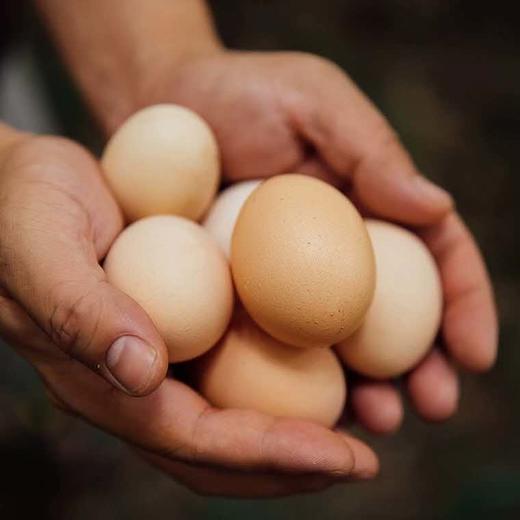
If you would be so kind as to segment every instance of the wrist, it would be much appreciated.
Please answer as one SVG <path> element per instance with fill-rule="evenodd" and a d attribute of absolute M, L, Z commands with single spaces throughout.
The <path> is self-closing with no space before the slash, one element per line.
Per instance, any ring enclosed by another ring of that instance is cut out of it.
<path fill-rule="evenodd" d="M 166 68 L 174 75 L 177 67 L 196 56 L 217 51 L 223 47 L 218 38 L 206 0 L 128 0 L 117 2 L 108 2 L 104 0 L 37 0 L 37 4 L 55 42 L 92 111 L 107 134 L 112 133 L 126 118 L 144 103 L 150 83 L 161 80 Z"/>
<path fill-rule="evenodd" d="M 98 62 L 92 65 L 85 64 L 85 79 L 82 83 L 90 82 L 88 87 L 84 89 L 88 99 L 106 134 L 110 135 L 135 111 L 157 101 L 153 94 L 158 86 L 170 84 L 186 65 L 202 58 L 224 52 L 224 47 L 218 35 L 205 0 L 191 0 L 172 3 L 168 0 L 155 0 L 146 4 L 139 3 L 139 13 L 124 16 L 124 12 L 118 14 L 116 28 L 122 27 L 122 20 L 129 21 L 117 40 L 117 45 L 109 53 L 104 65 Z M 96 69 L 101 75 L 97 78 L 88 78 Z"/>
<path fill-rule="evenodd" d="M 117 103 L 107 104 L 107 108 L 101 116 L 102 128 L 109 137 L 128 117 L 141 108 L 154 104 L 168 102 L 175 102 L 175 85 L 185 70 L 196 62 L 220 56 L 227 52 L 222 43 L 216 37 L 203 42 L 199 41 L 196 45 L 176 47 L 174 43 L 167 43 L 161 46 L 157 44 L 154 49 L 142 50 L 131 69 L 135 72 L 122 81 L 113 96 L 118 99 Z"/>

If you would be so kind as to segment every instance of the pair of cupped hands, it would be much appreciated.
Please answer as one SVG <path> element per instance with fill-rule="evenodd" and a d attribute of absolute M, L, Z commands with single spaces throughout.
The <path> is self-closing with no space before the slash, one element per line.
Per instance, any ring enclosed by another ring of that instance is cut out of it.
<path fill-rule="evenodd" d="M 99 263 L 124 224 L 121 212 L 105 184 L 98 160 L 81 146 L 63 138 L 12 133 L 0 149 L 0 333 L 39 372 L 52 402 L 60 409 L 79 416 L 134 446 L 143 456 L 198 493 L 240 496 L 274 496 L 321 489 L 337 482 L 372 478 L 378 471 L 378 460 L 372 449 L 340 428 L 334 432 L 305 421 L 270 417 L 253 411 L 214 409 L 192 389 L 174 378 L 165 378 L 168 365 L 166 347 L 148 316 L 134 301 L 109 284 Z M 342 70 L 323 58 L 300 53 L 244 53 L 225 51 L 193 59 L 137 90 L 135 109 L 161 101 L 185 105 L 199 113 L 214 129 L 221 149 L 223 171 L 230 182 L 296 171 L 317 176 L 343 189 L 363 214 L 401 223 L 417 231 L 432 252 L 441 273 L 445 303 L 441 334 L 433 351 L 403 381 L 402 387 L 419 415 L 434 422 L 449 418 L 457 408 L 459 390 L 455 366 L 477 372 L 490 369 L 496 356 L 497 326 L 492 290 L 479 250 L 454 208 L 451 196 L 422 177 L 385 119 Z M 381 434 L 398 429 L 403 415 L 402 396 L 392 382 L 357 381 L 351 386 L 349 398 L 353 416 L 367 429 Z M 121 121 L 111 122 L 105 128 L 109 135 Z"/>

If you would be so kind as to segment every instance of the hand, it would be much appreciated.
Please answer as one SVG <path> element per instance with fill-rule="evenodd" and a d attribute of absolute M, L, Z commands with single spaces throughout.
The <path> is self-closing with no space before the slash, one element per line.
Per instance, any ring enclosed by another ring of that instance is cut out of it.
<path fill-rule="evenodd" d="M 275 419 L 255 412 L 213 409 L 197 393 L 175 379 L 164 379 L 167 367 L 166 347 L 146 314 L 134 301 L 108 284 L 99 263 L 122 226 L 121 215 L 102 178 L 97 162 L 81 147 L 64 139 L 18 135 L 3 140 L 5 129 L 0 127 L 0 153 L 0 332 L 39 372 L 54 404 L 67 412 L 75 414 L 130 443 L 199 492 L 251 496 L 277 495 L 317 489 L 345 479 L 367 478 L 377 473 L 377 459 L 371 450 L 359 441 L 304 421 Z"/>
<path fill-rule="evenodd" d="M 163 68 L 141 88 L 141 103 L 176 102 L 194 109 L 208 121 L 216 133 L 222 153 L 223 167 L 227 178 L 233 181 L 262 177 L 288 172 L 299 172 L 318 176 L 344 189 L 364 213 L 399 222 L 417 229 L 434 254 L 441 272 L 445 298 L 445 309 L 442 329 L 443 343 L 430 354 L 407 377 L 406 387 L 411 400 L 419 414 L 429 420 L 444 420 L 455 412 L 458 400 L 458 382 L 453 362 L 471 371 L 488 370 L 494 362 L 497 346 L 497 323 L 491 287 L 483 261 L 471 235 L 453 209 L 450 196 L 421 176 L 385 119 L 344 73 L 332 63 L 315 56 L 297 53 L 252 53 L 215 50 L 213 54 L 190 60 L 171 69 Z M 383 433 L 397 429 L 402 419 L 403 409 L 401 398 L 391 383 L 360 381 L 352 391 L 351 402 L 359 420 L 370 430 Z"/>

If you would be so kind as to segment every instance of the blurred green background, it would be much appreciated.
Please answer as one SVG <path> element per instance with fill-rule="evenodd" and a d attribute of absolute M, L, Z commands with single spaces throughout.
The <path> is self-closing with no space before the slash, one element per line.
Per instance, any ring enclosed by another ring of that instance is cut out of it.
<path fill-rule="evenodd" d="M 452 192 L 461 211 L 484 251 L 495 285 L 501 320 L 501 349 L 495 370 L 481 377 L 462 375 L 462 398 L 458 415 L 444 425 L 425 424 L 408 411 L 402 430 L 395 437 L 379 438 L 360 432 L 380 453 L 383 468 L 380 477 L 372 483 L 340 486 L 320 494 L 267 501 L 240 501 L 199 497 L 138 461 L 122 444 L 95 429 L 55 412 L 46 402 L 41 385 L 31 370 L 4 345 L 0 344 L 0 518 L 74 519 L 208 519 L 267 518 L 455 519 L 520 518 L 520 378 L 520 314 L 519 166 L 520 134 L 520 46 L 513 2 L 489 2 L 418 0 L 334 0 L 316 1 L 220 0 L 212 3 L 221 34 L 229 46 L 252 49 L 298 49 L 317 53 L 337 61 L 370 96 L 391 121 L 423 171 Z M 0 4 L 2 57 L 0 72 L 0 118 L 37 131 L 56 131 L 98 148 L 100 141 L 74 89 L 29 8 L 13 9 L 25 3 L 3 0 Z"/>

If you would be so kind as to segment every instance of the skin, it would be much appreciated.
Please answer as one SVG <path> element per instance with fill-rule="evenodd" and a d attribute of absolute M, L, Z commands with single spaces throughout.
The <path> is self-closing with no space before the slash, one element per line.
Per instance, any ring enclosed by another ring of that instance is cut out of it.
<path fill-rule="evenodd" d="M 433 252 L 441 272 L 446 303 L 440 344 L 406 379 L 406 389 L 418 413 L 428 420 L 445 420 L 457 409 L 458 385 L 454 365 L 479 373 L 492 367 L 497 349 L 497 321 L 489 278 L 473 238 L 456 213 L 449 195 L 422 177 L 386 121 L 342 70 L 323 58 L 299 53 L 244 53 L 225 50 L 219 42 L 203 1 L 127 0 L 107 9 L 105 0 L 43 0 L 38 3 L 65 60 L 103 129 L 110 135 L 134 110 L 158 102 L 174 102 L 193 108 L 207 120 L 217 134 L 225 175 L 232 181 L 294 171 L 318 176 L 343 188 L 364 213 L 395 221 L 416 229 Z M 52 401 L 60 408 L 80 416 L 136 446 L 146 458 L 198 493 L 240 496 L 275 496 L 320 489 L 339 481 L 373 477 L 379 468 L 376 456 L 365 444 L 340 432 L 331 432 L 310 423 L 272 418 L 250 411 L 214 410 L 197 394 L 175 379 L 163 380 L 166 368 L 165 346 L 146 315 L 134 302 L 107 284 L 98 263 L 123 225 L 121 215 L 102 180 L 97 162 L 81 147 L 63 139 L 25 136 L 3 126 L 0 133 L 0 261 L 3 267 L 0 276 L 0 330 L 35 367 L 47 385 Z M 401 397 L 391 384 L 361 380 L 351 391 L 351 402 L 359 421 L 372 431 L 386 433 L 397 430 L 403 417 Z M 124 375 L 126 393 L 108 366 L 110 344 L 123 335 L 138 338 L 154 352 L 145 374 L 134 356 L 122 357 L 116 365 Z"/>
<path fill-rule="evenodd" d="M 215 131 L 222 151 L 223 167 L 227 177 L 233 181 L 295 171 L 317 176 L 343 188 L 365 214 L 394 221 L 415 229 L 425 241 L 436 259 L 442 278 L 445 300 L 442 345 L 410 374 L 406 385 L 411 401 L 419 414 L 427 420 L 436 421 L 445 420 L 456 411 L 459 394 L 456 374 L 453 364 L 474 372 L 487 371 L 494 363 L 497 346 L 497 321 L 491 286 L 482 258 L 473 238 L 454 209 L 451 196 L 422 177 L 388 123 L 343 71 L 327 60 L 302 53 L 246 53 L 217 50 L 213 56 L 204 56 L 177 68 L 175 74 L 168 71 L 142 94 L 150 103 L 172 101 L 188 106 L 204 116 Z M 396 431 L 402 420 L 402 402 L 393 385 L 364 381 L 352 389 L 352 403 L 358 419 L 370 430 L 381 433 Z"/>
<path fill-rule="evenodd" d="M 308 422 L 273 418 L 251 411 L 213 409 L 200 395 L 179 381 L 164 378 L 167 365 L 166 348 L 147 315 L 134 301 L 108 284 L 98 263 L 122 227 L 120 212 L 103 181 L 97 161 L 85 150 L 73 142 L 59 138 L 22 135 L 1 126 L 0 142 L 7 143 L 0 148 L 0 261 L 2 268 L 0 283 L 0 331 L 13 347 L 34 366 L 42 378 L 53 403 L 65 412 L 79 416 L 130 443 L 180 480 L 203 492 L 210 492 L 214 480 L 217 492 L 243 496 L 281 495 L 320 488 L 342 480 L 371 478 L 378 471 L 376 454 L 360 441 Z M 157 353 L 156 361 L 140 385 L 126 392 L 107 375 L 106 350 L 120 335 L 132 335 L 153 346 Z M 216 474 L 242 484 L 223 486 Z"/>

